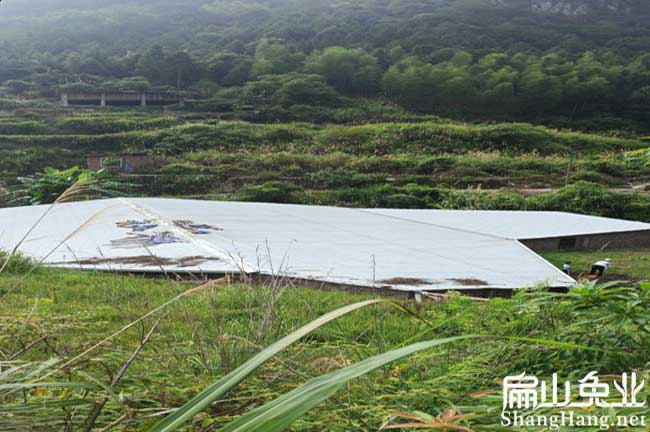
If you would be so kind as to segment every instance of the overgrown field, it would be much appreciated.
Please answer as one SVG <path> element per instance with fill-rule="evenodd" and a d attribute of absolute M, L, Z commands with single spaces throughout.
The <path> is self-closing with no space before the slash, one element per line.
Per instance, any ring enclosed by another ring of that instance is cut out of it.
<path fill-rule="evenodd" d="M 502 208 L 563 210 L 650 221 L 650 200 L 642 195 L 621 192 L 643 192 L 650 181 L 650 165 L 644 157 L 632 157 L 628 152 L 648 148 L 648 139 L 622 135 L 598 135 L 551 129 L 527 124 L 465 124 L 430 117 L 408 122 L 384 122 L 364 124 L 271 123 L 267 124 L 217 120 L 212 114 L 156 111 L 59 111 L 48 109 L 28 109 L 0 115 L 0 180 L 9 186 L 20 176 L 41 172 L 46 165 L 61 168 L 85 164 L 85 156 L 92 153 L 115 155 L 135 151 L 148 153 L 152 158 L 151 165 L 130 177 L 128 193 L 220 199 L 229 199 L 375 207 Z M 565 191 L 549 191 L 568 186 Z"/>
<path fill-rule="evenodd" d="M 606 254 L 613 261 L 614 266 L 608 273 L 607 277 L 611 280 L 628 280 L 639 279 L 646 280 L 650 279 L 650 248 L 632 248 L 626 249 L 586 250 L 579 250 L 552 252 L 543 253 L 544 257 L 555 265 L 561 268 L 563 263 L 571 261 L 576 275 L 587 274 L 594 263 L 603 259 Z"/>
<path fill-rule="evenodd" d="M 198 283 L 43 269 L 38 269 L 25 278 L 29 262 L 18 262 L 0 277 L 0 353 L 5 374 L 0 385 L 0 430 L 79 430 L 87 420 L 93 404 L 106 396 L 108 401 L 94 425 L 115 430 L 143 430 L 269 344 L 326 312 L 370 296 L 301 289 L 289 286 L 220 285 L 206 287 L 154 315 L 42 381 L 43 371 L 26 376 L 42 362 L 55 358 L 68 361 L 107 336 Z M 551 297 L 541 292 L 520 293 L 512 299 L 475 300 L 453 295 L 445 301 L 426 303 L 419 309 L 407 301 L 419 319 L 387 304 L 360 309 L 321 328 L 284 351 L 186 425 L 183 430 L 211 431 L 312 378 L 356 363 L 371 356 L 419 341 L 464 335 L 483 335 L 477 339 L 453 342 L 395 361 L 342 387 L 333 397 L 311 410 L 292 425 L 293 431 L 376 431 L 383 425 L 404 422 L 392 414 L 420 411 L 438 418 L 446 408 L 456 407 L 461 414 L 474 414 L 469 418 L 449 421 L 451 425 L 482 431 L 507 430 L 499 426 L 501 405 L 500 378 L 523 372 L 549 378 L 554 371 L 575 382 L 593 369 L 604 375 L 646 369 L 650 332 L 647 326 L 650 290 L 605 290 L 594 287 L 575 289 L 567 296 Z M 131 364 L 127 362 L 153 325 L 154 331 Z M 118 385 L 110 385 L 125 364 L 130 364 Z M 8 367 L 24 366 L 23 372 L 6 373 Z M 614 415 L 617 411 L 597 410 L 591 414 Z M 19 375 L 23 386 L 8 384 Z M 536 338 L 528 341 L 516 340 L 511 337 Z M 568 342 L 585 347 L 569 348 Z M 549 340 L 562 342 L 551 346 Z"/>

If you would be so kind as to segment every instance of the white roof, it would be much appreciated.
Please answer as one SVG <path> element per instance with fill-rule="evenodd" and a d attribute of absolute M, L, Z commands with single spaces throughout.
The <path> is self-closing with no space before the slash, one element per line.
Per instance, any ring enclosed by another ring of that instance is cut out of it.
<path fill-rule="evenodd" d="M 383 211 L 309 206 L 145 198 L 141 199 L 115 199 L 55 205 L 0 209 L 0 249 L 11 250 L 43 215 L 48 212 L 20 246 L 20 251 L 51 266 L 91 269 L 154 272 L 257 272 L 340 284 L 414 291 L 481 288 L 514 289 L 544 284 L 555 287 L 571 286 L 575 281 L 515 240 L 458 229 L 428 222 L 425 215 L 408 211 Z"/>
<path fill-rule="evenodd" d="M 524 240 L 529 239 L 551 238 L 609 233 L 645 231 L 650 229 L 650 224 L 646 223 L 560 212 L 530 211 L 486 211 L 464 210 L 405 210 L 383 209 L 367 209 L 368 212 L 406 219 L 423 223 L 443 226 L 460 230 L 493 235 L 504 238 Z"/>

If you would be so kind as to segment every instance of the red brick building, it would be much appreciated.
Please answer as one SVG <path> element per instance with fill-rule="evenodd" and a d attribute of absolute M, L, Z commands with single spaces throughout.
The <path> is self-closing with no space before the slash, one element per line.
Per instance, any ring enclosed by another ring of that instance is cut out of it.
<path fill-rule="evenodd" d="M 151 162 L 151 158 L 147 155 L 143 153 L 129 153 L 131 154 L 115 155 L 94 154 L 87 157 L 87 163 L 88 169 L 95 171 L 106 169 L 114 173 L 118 173 L 129 174 L 145 166 Z"/>

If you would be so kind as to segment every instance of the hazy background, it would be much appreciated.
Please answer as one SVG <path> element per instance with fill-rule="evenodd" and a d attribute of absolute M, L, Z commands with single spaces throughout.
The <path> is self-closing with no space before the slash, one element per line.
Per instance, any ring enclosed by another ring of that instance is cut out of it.
<path fill-rule="evenodd" d="M 341 97 L 384 97 L 413 110 L 452 116 L 550 122 L 557 118 L 577 119 L 603 115 L 644 123 L 650 94 L 650 58 L 646 50 L 650 43 L 649 3 L 636 0 L 482 0 L 371 0 L 325 2 L 313 0 L 234 1 L 208 0 L 107 1 L 87 0 L 4 0 L 0 6 L 0 82 L 22 80 L 8 91 L 54 96 L 68 85 L 87 90 L 106 85 L 124 89 L 159 87 L 189 90 L 220 102 L 248 92 L 243 104 L 266 103 L 258 96 L 271 94 L 271 104 L 314 103 L 329 105 Z M 279 96 L 274 95 L 287 84 L 292 87 Z"/>

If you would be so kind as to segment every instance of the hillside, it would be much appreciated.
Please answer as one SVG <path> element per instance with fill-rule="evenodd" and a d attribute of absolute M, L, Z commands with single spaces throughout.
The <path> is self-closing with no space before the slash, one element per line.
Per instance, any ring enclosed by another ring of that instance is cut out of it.
<path fill-rule="evenodd" d="M 569 16 L 586 16 L 600 13 L 619 14 L 627 14 L 638 13 L 641 9 L 642 2 L 631 0 L 494 0 L 498 6 L 520 10 L 525 10 L 530 12 L 553 13 Z"/>
<path fill-rule="evenodd" d="M 78 112 L 25 111 L 0 118 L 0 182 L 15 186 L 19 177 L 42 171 L 45 166 L 60 168 L 86 164 L 86 156 L 95 153 L 118 155 L 130 152 L 144 152 L 153 160 L 149 165 L 121 180 L 127 183 L 125 194 L 167 196 L 371 207 L 559 210 L 639 220 L 650 221 L 650 196 L 641 194 L 650 182 L 650 164 L 642 157 L 630 157 L 631 152 L 647 150 L 649 141 L 633 137 L 619 137 L 552 129 L 520 123 L 468 124 L 430 117 L 417 117 L 391 107 L 374 107 L 375 121 L 371 124 L 258 123 L 193 118 L 194 114 L 152 112 L 148 111 Z M 342 120 L 348 110 L 332 113 Z"/>
<path fill-rule="evenodd" d="M 407 0 L 373 0 L 330 3 L 288 0 L 223 2 L 202 0 L 150 2 L 96 2 L 31 0 L 27 2 L 3 2 L 0 8 L 0 81 L 6 98 L 55 98 L 63 90 L 96 91 L 103 89 L 137 90 L 148 89 L 186 91 L 196 98 L 210 99 L 201 109 L 221 111 L 223 106 L 294 105 L 326 106 L 353 105 L 358 97 L 387 99 L 412 111 L 468 119 L 474 118 L 524 121 L 556 125 L 577 121 L 582 129 L 622 128 L 648 132 L 648 103 L 650 96 L 649 11 L 648 3 L 618 0 L 543 1 Z"/>

